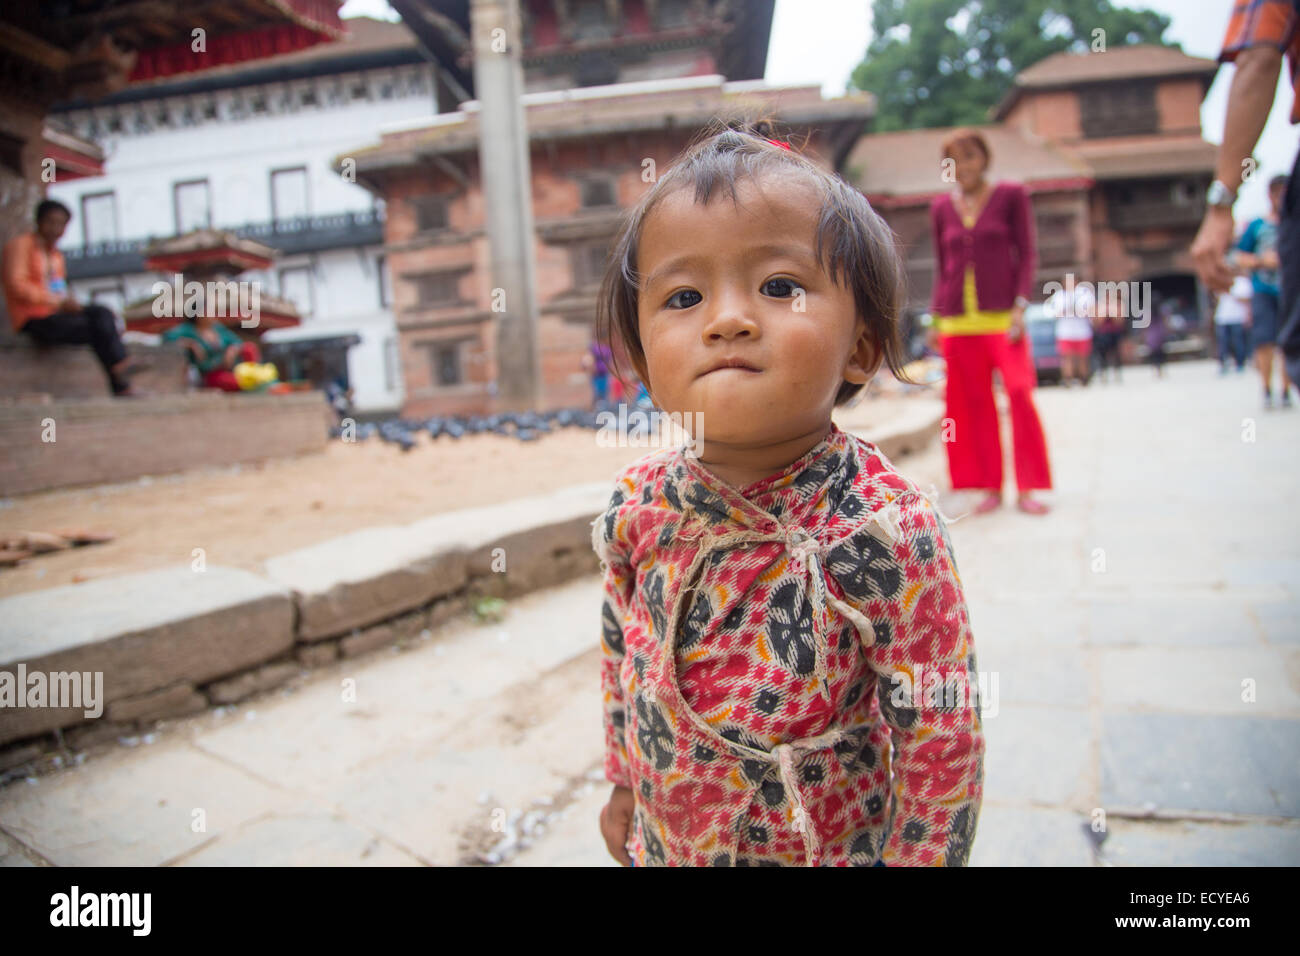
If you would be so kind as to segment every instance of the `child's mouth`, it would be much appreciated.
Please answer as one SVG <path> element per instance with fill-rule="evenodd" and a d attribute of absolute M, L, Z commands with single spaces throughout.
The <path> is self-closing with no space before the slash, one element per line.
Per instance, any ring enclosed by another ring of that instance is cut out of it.
<path fill-rule="evenodd" d="M 716 364 L 696 377 L 703 377 L 717 372 L 730 371 L 745 373 L 757 373 L 761 370 L 739 359 L 727 359 Z"/>

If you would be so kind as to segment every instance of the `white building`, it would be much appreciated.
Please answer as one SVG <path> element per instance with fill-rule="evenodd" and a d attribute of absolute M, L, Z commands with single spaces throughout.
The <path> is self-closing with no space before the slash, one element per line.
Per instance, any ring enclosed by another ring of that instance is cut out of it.
<path fill-rule="evenodd" d="M 74 210 L 63 244 L 72 288 L 83 301 L 99 301 L 120 312 L 124 304 L 147 296 L 162 274 L 144 271 L 142 249 L 149 239 L 172 236 L 205 226 L 229 229 L 273 247 L 282 253 L 270 271 L 240 276 L 293 301 L 302 316 L 301 328 L 267 331 L 264 343 L 311 339 L 324 348 L 329 337 L 355 335 L 361 340 L 346 353 L 346 372 L 360 413 L 399 409 L 404 395 L 383 243 L 383 211 L 370 192 L 334 172 L 333 163 L 351 147 L 378 138 L 381 126 L 437 114 L 441 81 L 403 24 L 360 18 L 348 21 L 351 38 L 263 61 L 218 68 L 135 86 L 96 102 L 63 104 L 51 114 L 75 132 L 100 144 L 106 153 L 105 177 L 50 184 L 48 194 Z"/>

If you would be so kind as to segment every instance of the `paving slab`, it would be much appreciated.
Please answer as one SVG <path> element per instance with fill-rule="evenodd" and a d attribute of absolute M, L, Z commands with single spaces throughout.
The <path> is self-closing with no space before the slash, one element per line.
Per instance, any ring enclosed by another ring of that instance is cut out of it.
<path fill-rule="evenodd" d="M 1124 710 L 1195 714 L 1221 714 L 1229 717 L 1300 716 L 1300 690 L 1295 679 L 1296 668 L 1300 666 L 1300 650 L 1252 646 L 1236 648 L 1192 646 L 1176 649 L 1149 647 L 1105 649 L 1097 652 L 1101 704 L 1108 714 Z M 1247 690 L 1245 681 L 1253 681 L 1253 701 L 1243 700 Z"/>
<path fill-rule="evenodd" d="M 1035 647 L 1023 644 L 1005 648 L 998 644 L 981 648 L 977 642 L 977 662 L 980 673 L 984 676 L 987 700 L 984 707 L 985 719 L 991 722 L 1001 716 L 1001 708 L 1015 708 L 1020 705 L 1087 708 L 1089 701 L 1091 677 L 1087 664 L 1088 659 L 1084 650 L 1047 646 Z"/>
<path fill-rule="evenodd" d="M 324 794 L 344 789 L 372 764 L 401 757 L 434 740 L 464 717 L 482 712 L 495 697 L 591 650 L 598 639 L 601 583 L 593 576 L 553 590 L 508 601 L 505 620 L 485 627 L 461 620 L 401 653 L 385 651 L 336 664 L 272 706 L 259 703 L 257 723 L 224 722 L 195 731 L 195 746 L 269 779 L 281 780 L 305 793 Z M 598 680 L 592 672 L 591 693 L 598 693 Z"/>
<path fill-rule="evenodd" d="M 1105 714 L 1101 750 L 1101 806 L 1113 808 L 1140 809 L 1150 805 L 1162 811 L 1189 811 L 1274 817 L 1300 817 L 1300 763 L 1295 758 L 1300 751 L 1300 720 L 1199 715 L 1147 714 Z"/>
<path fill-rule="evenodd" d="M 985 802 L 1029 806 L 1081 807 L 1088 806 L 1093 784 L 1093 757 L 1091 719 L 1082 705 L 1076 710 L 1041 707 L 1003 706 L 997 717 L 985 720 Z"/>
<path fill-rule="evenodd" d="M 1241 866 L 1257 867 L 1300 866 L 1300 824 L 1232 823 L 1204 823 L 1182 820 L 1163 822 L 1147 822 L 1112 818 L 1108 823 L 1107 837 L 1102 846 L 1100 856 L 1104 862 L 1118 866 L 1187 866 L 1210 867 Z"/>
<path fill-rule="evenodd" d="M 258 866 L 323 866 L 398 867 L 423 865 L 414 856 L 336 816 L 319 811 L 314 813 L 276 814 L 251 821 L 185 858 L 181 864 L 187 866 L 247 866 L 250 859 L 256 859 Z"/>
<path fill-rule="evenodd" d="M 287 810 L 301 804 L 283 792 L 240 769 L 194 750 L 181 739 L 108 753 L 48 777 L 36 778 L 36 785 L 19 782 L 0 791 L 0 827 L 51 862 L 63 866 L 158 866 L 179 858 L 272 809 Z"/>
<path fill-rule="evenodd" d="M 1256 618 L 1251 615 L 1252 602 L 1211 592 L 1159 597 L 1136 595 L 1121 597 L 1110 596 L 1089 602 L 1087 613 L 1087 641 L 1093 645 L 1165 645 L 1179 647 L 1200 645 L 1258 646 L 1265 635 Z"/>
<path fill-rule="evenodd" d="M 599 814 L 608 800 L 611 788 L 608 783 L 588 781 L 582 788 L 583 795 L 561 811 L 559 817 L 549 822 L 546 833 L 534 845 L 511 858 L 503 865 L 517 867 L 621 867 L 608 852 L 599 828 Z"/>
<path fill-rule="evenodd" d="M 1253 601 L 1249 606 L 1251 613 L 1268 642 L 1276 644 L 1300 645 L 1300 601 L 1286 600 L 1288 601 Z"/>
<path fill-rule="evenodd" d="M 990 806 L 987 802 L 982 809 L 968 865 L 974 867 L 992 867 L 1091 866 L 1094 862 L 1092 844 L 1085 830 L 1087 817 L 1081 813 L 1049 808 Z"/>

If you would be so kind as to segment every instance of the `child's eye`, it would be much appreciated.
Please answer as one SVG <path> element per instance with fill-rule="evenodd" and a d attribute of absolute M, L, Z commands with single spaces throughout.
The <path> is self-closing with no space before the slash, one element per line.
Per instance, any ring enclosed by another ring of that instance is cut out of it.
<path fill-rule="evenodd" d="M 702 296 L 696 290 L 686 289 L 675 293 L 667 300 L 666 305 L 669 308 L 680 309 L 685 309 L 697 304 L 702 300 Z"/>
<path fill-rule="evenodd" d="M 795 290 L 801 288 L 796 281 L 788 278 L 774 278 L 768 280 L 763 284 L 762 291 L 764 295 L 779 298 L 791 297 Z"/>

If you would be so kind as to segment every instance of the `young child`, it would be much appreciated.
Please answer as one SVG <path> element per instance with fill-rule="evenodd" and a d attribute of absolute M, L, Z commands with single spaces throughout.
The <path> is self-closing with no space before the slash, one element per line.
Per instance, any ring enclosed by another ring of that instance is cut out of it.
<path fill-rule="evenodd" d="M 903 359 L 897 329 L 904 278 L 891 233 L 862 195 L 762 129 L 719 131 L 691 147 L 634 208 L 615 248 L 601 297 L 600 335 L 617 340 L 659 409 L 694 423 L 691 445 L 648 455 L 622 471 L 607 509 L 593 524 L 593 544 L 606 570 L 602 630 L 606 778 L 615 786 L 600 822 L 610 853 L 626 865 L 965 865 L 981 805 L 984 743 L 978 706 L 972 699 L 976 664 L 968 615 L 945 527 L 932 505 L 871 443 L 841 431 L 831 420 L 832 408 L 853 398 L 883 363 L 899 376 Z"/>

